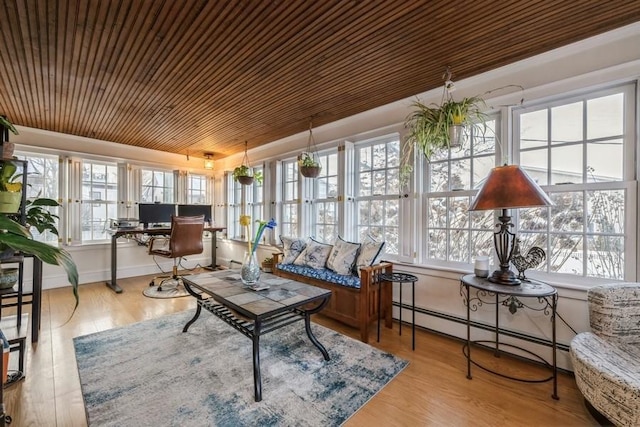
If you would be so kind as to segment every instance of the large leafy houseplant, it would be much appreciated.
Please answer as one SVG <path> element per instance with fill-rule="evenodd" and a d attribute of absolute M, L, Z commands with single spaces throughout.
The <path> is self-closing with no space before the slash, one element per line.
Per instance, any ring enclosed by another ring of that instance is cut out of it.
<path fill-rule="evenodd" d="M 26 214 L 26 226 L 21 225 L 15 218 L 9 215 L 0 215 L 0 257 L 10 257 L 16 252 L 32 255 L 45 263 L 61 266 L 65 271 L 72 288 L 76 303 L 74 309 L 78 307 L 79 299 L 78 290 L 79 278 L 77 267 L 70 254 L 63 249 L 33 239 L 32 235 L 28 228 L 33 227 L 41 233 L 47 230 L 58 236 L 55 221 L 58 217 L 46 210 L 46 206 L 60 206 L 54 199 L 38 198 L 32 200 L 28 200 L 25 208 Z"/>
<path fill-rule="evenodd" d="M 435 152 L 451 148 L 450 129 L 454 126 L 461 126 L 467 129 L 480 125 L 486 118 L 486 114 L 482 111 L 485 106 L 484 100 L 479 96 L 475 96 L 456 101 L 449 99 L 439 106 L 435 104 L 427 105 L 415 100 L 412 105 L 415 110 L 408 116 L 404 126 L 408 129 L 407 141 L 425 155 L 428 161 Z"/>

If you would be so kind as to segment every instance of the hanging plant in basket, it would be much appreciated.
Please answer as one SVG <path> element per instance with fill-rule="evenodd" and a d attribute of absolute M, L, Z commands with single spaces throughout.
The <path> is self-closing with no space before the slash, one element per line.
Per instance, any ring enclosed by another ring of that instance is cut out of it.
<path fill-rule="evenodd" d="M 319 162 L 315 159 L 311 153 L 303 152 L 298 157 L 298 164 L 300 169 L 300 173 L 305 177 L 310 178 L 316 178 L 321 172 L 322 168 Z"/>
<path fill-rule="evenodd" d="M 301 153 L 298 157 L 298 164 L 301 175 L 308 178 L 314 178 L 318 177 L 322 169 L 317 153 L 317 150 L 313 136 L 312 129 L 312 123 L 310 120 L 309 129 L 309 137 L 307 147 L 307 151 Z"/>
<path fill-rule="evenodd" d="M 243 159 L 242 164 L 234 169 L 233 173 L 233 177 L 235 181 L 243 185 L 251 185 L 255 181 L 261 184 L 263 180 L 263 174 L 259 171 L 254 173 L 253 169 L 249 165 L 249 161 L 247 151 L 247 141 L 245 141 L 245 151 Z"/>

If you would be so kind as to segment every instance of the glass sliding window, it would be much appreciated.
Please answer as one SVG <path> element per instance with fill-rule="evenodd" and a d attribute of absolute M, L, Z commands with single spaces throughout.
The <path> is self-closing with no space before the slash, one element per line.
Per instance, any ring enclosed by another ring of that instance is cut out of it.
<path fill-rule="evenodd" d="M 82 160 L 81 205 L 81 234 L 83 242 L 100 241 L 105 240 L 111 237 L 106 233 L 109 218 L 117 218 L 118 164 L 87 160 Z"/>
<path fill-rule="evenodd" d="M 58 156 L 47 155 L 41 154 L 16 151 L 16 155 L 19 159 L 28 161 L 27 190 L 27 198 L 49 198 L 58 201 L 60 197 L 59 194 L 59 186 L 60 164 Z M 58 244 L 58 236 L 48 231 L 40 234 L 35 228 L 31 228 L 31 232 L 35 240 L 48 242 L 54 244 Z M 54 215 L 59 216 L 61 210 L 57 207 L 46 207 L 45 209 Z M 58 231 L 62 232 L 56 220 Z"/>
<path fill-rule="evenodd" d="M 175 180 L 173 171 L 169 171 L 146 169 L 141 169 L 141 203 L 175 203 Z"/>
<path fill-rule="evenodd" d="M 281 232 L 280 234 L 286 236 L 297 237 L 299 233 L 299 193 L 298 184 L 299 176 L 297 160 L 282 161 L 282 182 L 281 180 L 282 189 L 281 219 L 278 225 Z"/>
<path fill-rule="evenodd" d="M 356 174 L 355 178 L 356 194 L 356 238 L 362 242 L 368 234 L 377 241 L 385 241 L 385 254 L 397 255 L 399 251 L 399 218 L 400 196 L 399 190 L 400 142 L 397 137 L 376 140 L 362 143 L 355 147 Z"/>
<path fill-rule="evenodd" d="M 332 244 L 338 235 L 338 152 L 326 154 L 319 154 L 319 160 L 322 166 L 321 174 L 313 180 L 313 210 L 311 218 L 312 222 L 313 236 L 319 240 Z"/>
<path fill-rule="evenodd" d="M 187 204 L 208 204 L 207 191 L 208 190 L 207 181 L 208 177 L 206 175 L 188 174 L 187 177 Z"/>
<path fill-rule="evenodd" d="M 635 181 L 633 181 L 633 142 L 635 86 L 631 84 L 604 90 L 591 92 L 584 95 L 514 111 L 515 140 L 521 165 L 548 193 L 554 203 L 552 208 L 519 210 L 518 231 L 523 251 L 532 246 L 542 247 L 547 252 L 547 260 L 537 269 L 548 272 L 609 279 L 625 280 L 626 262 L 633 262 L 635 255 L 634 238 L 629 235 L 631 231 L 627 213 L 634 208 Z"/>
<path fill-rule="evenodd" d="M 491 255 L 493 246 L 494 217 L 492 211 L 469 212 L 468 209 L 473 198 L 495 164 L 496 154 L 496 139 L 497 119 L 492 117 L 482 125 L 471 129 L 464 144 L 458 149 L 453 149 L 433 154 L 429 163 L 425 160 L 427 173 L 424 178 L 425 193 L 423 198 L 425 215 L 423 226 L 425 232 L 425 261 L 447 261 L 469 263 L 476 255 Z"/>

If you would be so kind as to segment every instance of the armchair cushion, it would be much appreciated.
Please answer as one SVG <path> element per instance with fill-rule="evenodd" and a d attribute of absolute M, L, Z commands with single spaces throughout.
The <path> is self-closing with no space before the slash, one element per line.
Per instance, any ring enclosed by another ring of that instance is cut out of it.
<path fill-rule="evenodd" d="M 359 289 L 361 286 L 361 282 L 359 277 L 350 274 L 348 275 L 342 275 L 328 269 L 316 269 L 305 265 L 285 264 L 278 264 L 277 268 L 283 271 L 289 272 L 335 284 L 351 288 Z"/>

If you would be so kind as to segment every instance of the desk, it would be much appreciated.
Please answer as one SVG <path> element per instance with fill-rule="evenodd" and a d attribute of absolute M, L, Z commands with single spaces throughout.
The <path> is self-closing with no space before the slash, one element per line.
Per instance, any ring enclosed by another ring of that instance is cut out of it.
<path fill-rule="evenodd" d="M 127 235 L 145 234 L 150 235 L 170 235 L 171 232 L 171 228 L 161 228 L 155 227 L 153 228 L 124 228 L 112 229 L 108 231 L 111 236 L 111 280 L 106 282 L 107 286 L 117 293 L 122 293 L 122 288 L 117 285 L 117 239 L 122 236 Z M 214 271 L 217 265 L 216 250 L 217 232 L 226 229 L 223 227 L 205 227 L 204 231 L 212 232 L 211 265 L 204 267 Z"/>
<path fill-rule="evenodd" d="M 472 274 L 468 274 L 461 277 L 461 285 L 466 291 L 466 295 L 463 294 L 467 315 L 466 321 L 467 331 L 467 339 L 463 349 L 463 352 L 467 359 L 467 378 L 472 380 L 471 371 L 471 363 L 489 372 L 506 378 L 523 382 L 537 383 L 553 380 L 553 391 L 552 398 L 557 400 L 557 369 L 556 317 L 558 297 L 557 290 L 548 284 L 535 280 L 527 279 L 517 286 L 496 284 Z M 540 311 L 546 314 L 550 314 L 552 327 L 552 364 L 548 363 L 545 359 L 530 351 L 514 345 L 500 342 L 500 333 L 505 331 L 499 327 L 499 309 L 500 305 L 508 307 L 509 311 L 513 314 L 520 309 L 526 309 Z M 500 357 L 500 345 L 502 345 L 520 350 L 538 359 L 551 370 L 551 374 L 548 378 L 536 379 L 524 379 L 511 376 L 494 371 L 472 360 L 471 349 L 473 343 L 494 344 L 494 356 Z M 470 317 L 470 311 L 475 311 L 484 304 L 495 304 L 495 323 L 494 327 L 495 341 L 472 341 L 470 337 L 471 322 Z M 536 298 L 539 304 L 538 306 L 528 306 L 521 302 L 519 298 Z M 476 291 L 475 296 L 470 296 L 470 287 Z"/>
<path fill-rule="evenodd" d="M 304 320 L 306 333 L 310 341 L 322 354 L 326 361 L 331 360 L 328 352 L 312 333 L 309 316 L 322 310 L 327 304 L 331 296 L 331 291 L 291 280 L 278 277 L 268 273 L 263 273 L 260 278 L 261 284 L 270 285 L 266 290 L 254 291 L 242 285 L 239 272 L 232 270 L 221 270 L 182 277 L 186 290 L 198 301 L 195 316 L 183 327 L 183 333 L 187 332 L 189 328 L 198 318 L 203 308 L 252 340 L 253 352 L 254 397 L 256 402 L 262 401 L 262 388 L 260 366 L 259 345 L 261 336 L 293 323 Z M 215 345 L 215 337 L 211 337 L 211 345 Z"/>

